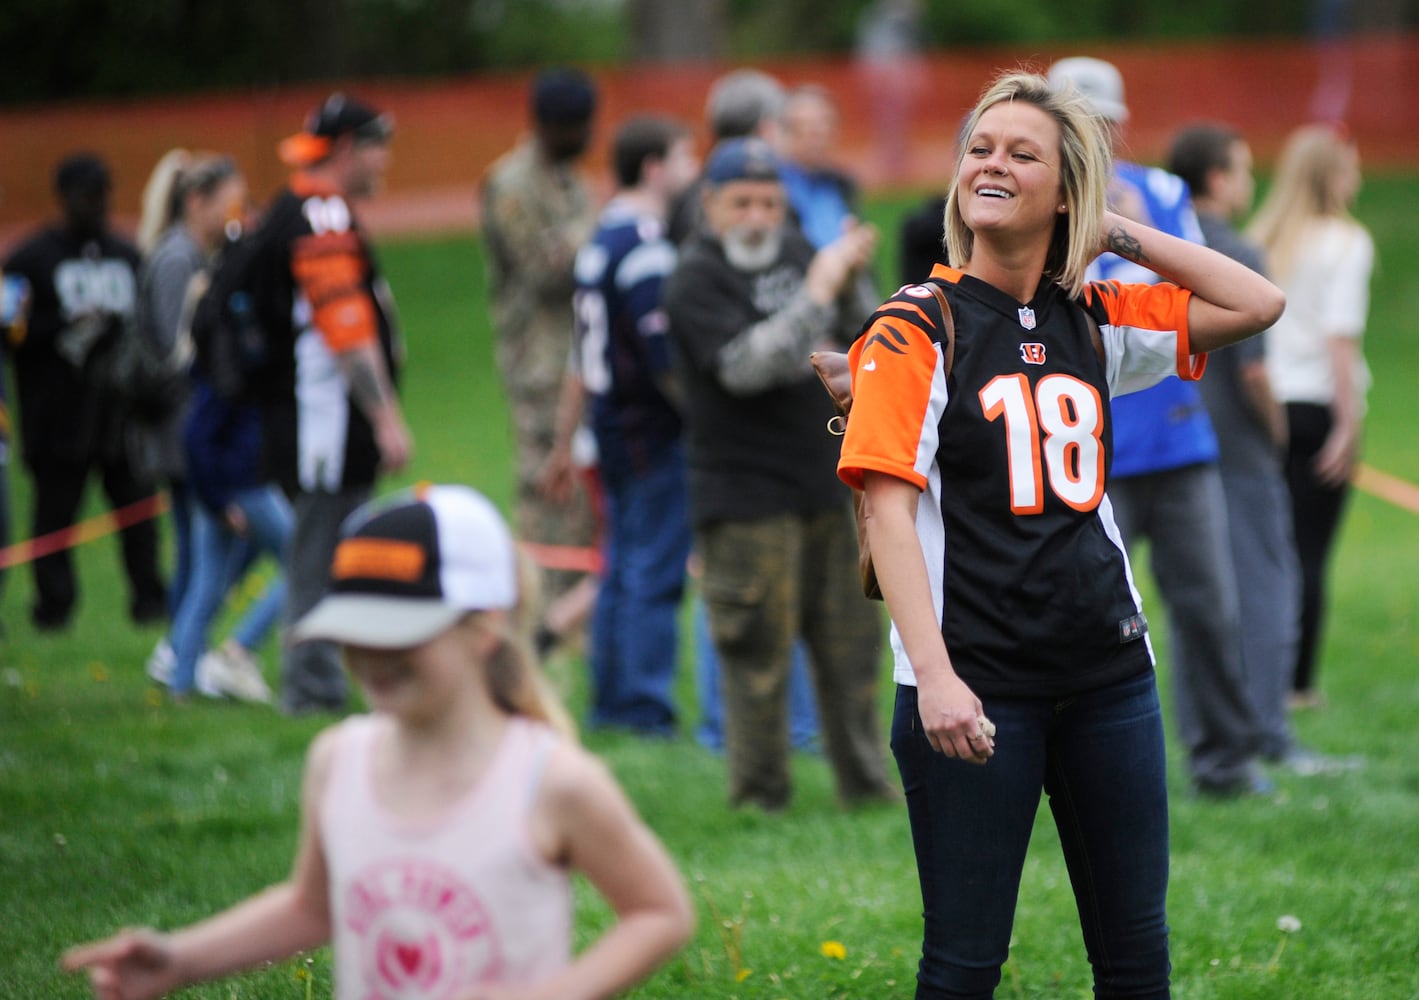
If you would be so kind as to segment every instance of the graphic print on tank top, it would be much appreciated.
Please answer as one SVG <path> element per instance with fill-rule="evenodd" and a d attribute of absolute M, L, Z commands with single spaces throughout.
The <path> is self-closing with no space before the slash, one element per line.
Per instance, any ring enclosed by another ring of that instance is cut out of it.
<path fill-rule="evenodd" d="M 477 893 L 463 882 L 457 873 L 435 863 L 413 858 L 385 860 L 356 875 L 347 892 L 345 922 L 362 946 L 359 950 L 366 980 L 373 992 L 365 1000 L 446 1000 L 475 984 L 496 981 L 501 971 L 502 957 L 493 923 Z"/>

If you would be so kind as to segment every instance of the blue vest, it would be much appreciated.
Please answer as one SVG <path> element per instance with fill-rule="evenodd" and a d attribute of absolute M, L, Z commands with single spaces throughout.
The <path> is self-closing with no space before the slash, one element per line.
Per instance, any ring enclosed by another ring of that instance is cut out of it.
<path fill-rule="evenodd" d="M 1126 477 L 1218 461 L 1218 444 L 1197 385 L 1173 376 L 1149 389 L 1115 398 L 1112 402 L 1114 446 L 1112 478 Z M 1204 241 L 1185 182 L 1166 171 L 1118 160 L 1114 166 L 1116 178 L 1133 186 L 1141 196 L 1153 228 L 1200 243 Z M 1091 266 L 1089 277 L 1150 284 L 1160 280 L 1152 271 L 1112 254 L 1103 254 Z"/>

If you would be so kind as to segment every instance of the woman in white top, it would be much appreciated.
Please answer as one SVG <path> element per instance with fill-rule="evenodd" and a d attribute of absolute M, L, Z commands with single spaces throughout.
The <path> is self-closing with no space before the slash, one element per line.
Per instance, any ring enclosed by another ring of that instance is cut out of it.
<path fill-rule="evenodd" d="M 1267 368 L 1275 393 L 1286 406 L 1289 429 L 1287 472 L 1303 586 L 1302 634 L 1292 686 L 1292 705 L 1309 708 L 1323 703 L 1316 687 L 1316 664 L 1325 600 L 1325 571 L 1358 456 L 1369 375 L 1360 347 L 1366 320 L 1375 249 L 1369 232 L 1350 214 L 1361 180 L 1357 147 L 1339 126 L 1316 123 L 1295 130 L 1284 147 L 1273 186 L 1248 232 L 1267 252 L 1272 276 L 1287 294 L 1287 309 L 1268 334 Z"/>

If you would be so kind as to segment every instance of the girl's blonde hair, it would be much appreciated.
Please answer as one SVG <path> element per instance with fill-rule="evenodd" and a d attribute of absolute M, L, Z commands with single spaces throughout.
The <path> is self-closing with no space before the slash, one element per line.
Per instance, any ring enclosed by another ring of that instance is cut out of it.
<path fill-rule="evenodd" d="M 1316 221 L 1327 218 L 1352 219 L 1348 205 L 1337 191 L 1333 179 L 1348 166 L 1354 154 L 1354 143 L 1333 125 L 1313 124 L 1300 127 L 1291 134 L 1282 150 L 1272 186 L 1246 231 L 1266 252 L 1273 277 L 1284 280 L 1289 274 L 1308 227 Z"/>
<path fill-rule="evenodd" d="M 193 156 L 187 149 L 176 148 L 169 151 L 161 157 L 151 172 L 142 194 L 142 209 L 137 234 L 137 244 L 144 256 L 151 254 L 157 244 L 159 237 L 176 221 L 181 209 L 180 201 L 174 197 L 180 174 Z"/>
<path fill-rule="evenodd" d="M 1067 212 L 1057 217 L 1043 273 L 1073 297 L 1082 290 L 1086 268 L 1097 255 L 1111 161 L 1110 142 L 1107 123 L 1091 111 L 1086 99 L 1071 86 L 1056 90 L 1043 75 L 1012 70 L 1000 75 L 986 87 L 962 130 L 956 165 L 956 178 L 982 115 L 994 105 L 1009 101 L 1022 101 L 1038 108 L 1055 119 L 1060 131 L 1060 180 Z M 975 236 L 965 223 L 958 204 L 958 180 L 953 181 L 948 193 L 944 219 L 948 261 L 957 268 L 971 261 Z"/>
<path fill-rule="evenodd" d="M 152 253 L 164 231 L 183 218 L 186 195 L 194 192 L 210 196 L 224 180 L 237 175 L 237 165 L 231 157 L 211 152 L 193 152 L 176 147 L 162 156 L 150 174 L 142 195 L 142 210 L 137 233 L 137 244 L 144 257 Z"/>
<path fill-rule="evenodd" d="M 527 609 L 537 607 L 539 602 L 535 599 L 537 574 L 529 559 L 519 551 L 518 560 L 519 603 L 501 618 L 502 625 L 496 631 L 499 642 L 484 664 L 490 694 L 495 704 L 506 713 L 524 716 L 547 723 L 571 740 L 578 735 L 575 723 L 542 670 L 533 649 L 530 615 Z M 481 622 L 489 620 L 486 612 L 473 612 L 470 617 Z"/>

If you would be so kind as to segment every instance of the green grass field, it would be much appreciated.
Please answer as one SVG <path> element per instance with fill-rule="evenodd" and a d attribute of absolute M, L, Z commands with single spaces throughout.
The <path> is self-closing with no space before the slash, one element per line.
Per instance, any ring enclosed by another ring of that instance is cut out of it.
<path fill-rule="evenodd" d="M 40 638 L 29 626 L 30 579 L 23 569 L 9 573 L 0 607 L 6 633 L 0 657 L 0 1000 L 84 996 L 85 985 L 56 971 L 63 946 L 130 924 L 177 926 L 283 877 L 291 861 L 302 750 L 323 722 L 287 720 L 266 709 L 208 702 L 174 707 L 148 688 L 142 665 L 160 632 L 130 626 L 114 540 L 102 539 L 78 551 L 84 603 L 69 635 Z M 1419 997 L 1419 768 L 1414 757 L 1419 681 L 1419 516 L 1358 493 L 1349 512 L 1333 574 L 1333 611 L 1323 674 L 1330 708 L 1296 719 L 1303 741 L 1328 753 L 1364 755 L 1364 768 L 1341 776 L 1278 776 L 1278 795 L 1226 804 L 1191 799 L 1172 742 L 1173 854 L 1170 906 L 1175 995 L 1188 1000 L 1377 1000 Z M 920 906 L 904 809 L 890 806 L 847 815 L 835 806 L 825 764 L 808 756 L 795 760 L 796 799 L 785 816 L 730 813 L 723 803 L 722 763 L 688 738 L 652 746 L 600 735 L 591 738 L 681 865 L 700 911 L 700 929 L 689 947 L 633 997 L 882 998 L 911 996 L 920 934 Z M 385 246 L 386 267 L 404 310 L 411 354 L 403 396 L 417 439 L 417 460 L 405 478 L 472 482 L 506 507 L 510 497 L 508 429 L 491 356 L 477 241 L 459 239 Z M 1375 373 L 1366 459 L 1377 468 L 1419 482 L 1419 453 L 1411 431 L 1419 417 L 1419 344 L 1410 332 L 1419 310 L 1419 178 L 1371 178 L 1359 212 L 1376 234 L 1381 260 L 1365 347 Z M 1012 954 L 998 995 L 1004 998 L 1082 998 L 1090 995 L 1088 970 L 1052 821 L 1041 814 L 1024 877 Z M 187 997 L 298 999 L 330 996 L 329 954 L 322 952 L 182 994 Z M 578 942 L 591 940 L 609 918 L 603 903 L 580 885 Z M 581 660 L 566 656 L 552 665 L 574 708 L 584 703 Z M 872 215 L 890 233 L 909 200 L 877 202 Z M 689 724 L 695 713 L 688 655 L 679 691 Z M 30 508 L 26 485 L 16 472 L 15 505 L 22 525 Z M 1299 919 L 1299 931 L 1277 929 L 1283 915 Z M 1144 577 L 1154 621 L 1163 617 Z M 896 273 L 886 246 L 881 274 Z"/>

